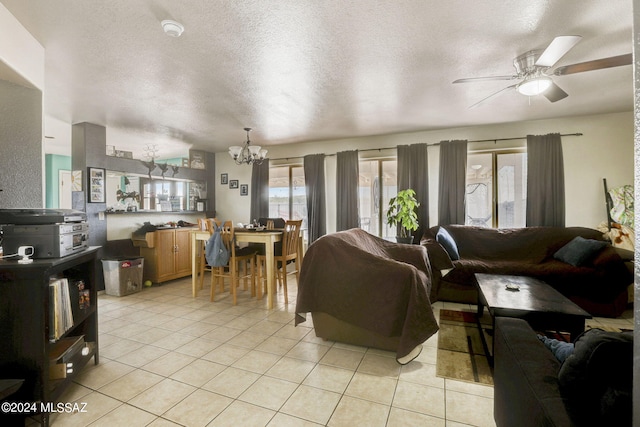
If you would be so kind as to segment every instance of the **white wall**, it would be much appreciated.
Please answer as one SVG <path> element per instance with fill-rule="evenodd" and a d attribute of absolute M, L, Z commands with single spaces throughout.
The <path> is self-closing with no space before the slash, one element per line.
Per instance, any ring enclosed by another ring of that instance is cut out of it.
<path fill-rule="evenodd" d="M 606 178 L 610 188 L 633 183 L 633 112 L 609 114 L 470 127 L 411 133 L 274 146 L 269 147 L 269 157 L 276 159 L 288 157 L 292 159 L 270 162 L 275 164 L 303 162 L 295 157 L 319 153 L 332 154 L 343 150 L 385 148 L 405 144 L 424 143 L 433 144 L 444 140 L 461 139 L 476 140 L 519 137 L 529 134 L 565 133 L 584 133 L 581 137 L 563 137 L 563 150 L 565 166 L 566 206 L 566 225 L 596 228 L 606 217 L 602 178 Z M 238 190 L 233 190 L 220 184 L 220 173 L 227 173 L 230 179 L 238 179 L 241 184 L 251 182 L 251 166 L 236 166 L 226 152 L 216 153 L 216 217 L 241 223 L 249 221 L 250 197 L 241 197 Z M 336 156 L 328 156 L 326 161 L 327 219 L 327 232 L 333 232 L 336 228 L 336 216 L 335 183 Z M 437 200 L 439 147 L 435 146 L 429 148 L 430 204 L 430 226 L 437 224 Z M 522 146 L 526 143 L 522 141 L 470 144 L 469 149 L 504 148 Z M 395 155 L 395 149 L 361 153 L 362 157 Z"/>
<path fill-rule="evenodd" d="M 0 147 L 2 154 L 0 158 L 0 185 L 5 188 L 0 201 L 2 208 L 23 208 L 27 207 L 38 208 L 45 206 L 45 167 L 43 151 L 43 119 L 44 57 L 44 49 L 1 3 L 0 6 L 0 111 L 4 111 L 0 120 Z M 25 188 L 33 190 L 25 192 Z"/>
<path fill-rule="evenodd" d="M 231 220 L 235 223 L 247 223 L 251 221 L 250 214 L 251 180 L 251 173 L 252 167 L 245 165 L 236 165 L 232 158 L 225 152 L 215 154 L 216 162 L 215 166 L 216 174 L 215 180 L 216 184 L 215 194 L 216 202 L 216 217 L 224 221 Z M 239 184 L 249 184 L 249 196 L 240 196 L 239 186 L 237 189 L 230 189 L 228 184 L 224 185 L 221 184 L 221 174 L 228 174 L 228 180 L 239 180 Z"/>
<path fill-rule="evenodd" d="M 44 59 L 45 55 L 44 48 L 37 41 L 1 3 L 0 6 L 0 61 L 16 73 L 14 76 L 4 76 L 5 79 L 9 79 L 15 83 L 21 84 L 25 81 L 42 91 L 44 88 Z"/>

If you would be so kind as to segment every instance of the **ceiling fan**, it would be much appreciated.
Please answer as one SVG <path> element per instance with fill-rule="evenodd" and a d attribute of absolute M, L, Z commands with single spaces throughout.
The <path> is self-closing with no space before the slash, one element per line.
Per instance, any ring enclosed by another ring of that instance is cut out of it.
<path fill-rule="evenodd" d="M 545 50 L 531 50 L 513 59 L 513 65 L 516 71 L 515 75 L 492 76 L 458 79 L 452 83 L 465 83 L 483 81 L 508 80 L 519 80 L 518 83 L 508 86 L 486 97 L 469 107 L 473 108 L 480 105 L 499 94 L 511 89 L 515 89 L 520 93 L 527 96 L 543 95 L 551 102 L 555 102 L 565 98 L 569 95 L 554 82 L 550 76 L 559 76 L 632 64 L 632 54 L 627 54 L 594 60 L 558 67 L 553 70 L 550 69 L 570 50 L 583 38 L 577 34 L 568 36 L 556 36 Z"/>

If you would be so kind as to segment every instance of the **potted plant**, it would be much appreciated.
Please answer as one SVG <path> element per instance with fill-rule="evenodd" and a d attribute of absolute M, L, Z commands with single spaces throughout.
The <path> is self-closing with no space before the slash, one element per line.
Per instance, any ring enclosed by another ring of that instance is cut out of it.
<path fill-rule="evenodd" d="M 399 234 L 396 238 L 398 243 L 412 243 L 413 239 L 412 232 L 416 231 L 419 227 L 416 209 L 420 204 L 415 197 L 415 191 L 412 189 L 406 189 L 398 192 L 396 196 L 390 200 L 388 210 L 386 215 L 389 226 L 395 226 L 400 225 L 399 230 Z"/>

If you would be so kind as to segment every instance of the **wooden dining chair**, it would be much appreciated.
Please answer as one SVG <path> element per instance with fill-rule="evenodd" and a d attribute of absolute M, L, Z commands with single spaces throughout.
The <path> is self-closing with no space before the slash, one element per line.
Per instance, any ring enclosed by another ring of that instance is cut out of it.
<path fill-rule="evenodd" d="M 284 230 L 285 220 L 282 218 L 270 218 L 262 217 L 258 219 L 258 225 L 263 226 L 268 230 Z M 263 243 L 249 243 L 249 246 L 256 250 L 257 255 L 265 255 L 265 248 Z M 252 296 L 255 296 L 255 290 L 252 290 Z M 278 241 L 277 245 L 281 244 Z"/>
<path fill-rule="evenodd" d="M 222 292 L 224 289 L 224 277 L 230 278 L 230 292 L 232 293 L 233 305 L 237 305 L 237 290 L 240 279 L 243 279 L 245 291 L 249 287 L 249 282 L 252 290 L 255 285 L 255 263 L 256 253 L 253 249 L 248 247 L 242 248 L 236 248 L 233 221 L 226 221 L 221 227 L 220 232 L 225 246 L 229 252 L 229 261 L 227 267 L 218 267 L 212 268 L 211 285 L 210 301 L 214 301 L 215 295 L 215 288 L 216 282 L 220 283 Z M 244 274 L 240 275 L 240 267 L 242 264 Z"/>
<path fill-rule="evenodd" d="M 270 218 L 262 217 L 258 219 L 259 224 L 268 228 L 269 228 L 269 225 L 272 225 L 271 229 L 283 229 L 285 224 L 285 220 L 282 218 Z"/>
<path fill-rule="evenodd" d="M 199 252 L 198 271 L 199 289 L 203 289 L 204 279 L 204 271 L 211 271 L 211 268 L 207 264 L 205 254 L 205 249 L 206 241 L 200 241 L 201 243 L 199 249 L 198 247 Z M 198 218 L 197 223 L 200 231 L 206 231 L 212 234 L 214 227 L 214 223 L 220 227 L 221 221 L 216 218 Z"/>
<path fill-rule="evenodd" d="M 198 283 L 199 289 L 203 289 L 204 275 L 205 270 L 210 271 L 207 265 L 205 255 L 205 249 L 206 241 L 200 241 L 198 249 L 199 253 L 198 262 Z M 198 218 L 197 221 L 198 229 L 201 231 L 209 231 L 207 227 L 207 218 Z"/>
<path fill-rule="evenodd" d="M 274 268 L 279 285 L 283 287 L 285 304 L 288 304 L 287 275 L 295 274 L 298 281 L 299 279 L 300 264 L 301 260 L 299 255 L 300 233 L 302 220 L 287 220 L 285 222 L 281 245 L 276 244 L 274 251 Z M 257 260 L 257 285 L 266 291 L 266 256 L 262 254 L 258 254 L 256 258 Z M 286 265 L 292 261 L 296 263 L 293 271 L 288 271 Z"/>

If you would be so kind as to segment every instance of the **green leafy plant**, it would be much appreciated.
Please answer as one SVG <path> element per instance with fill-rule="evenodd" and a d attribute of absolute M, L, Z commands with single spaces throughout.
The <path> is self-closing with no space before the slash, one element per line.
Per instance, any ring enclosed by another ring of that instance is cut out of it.
<path fill-rule="evenodd" d="M 397 195 L 390 200 L 388 210 L 386 215 L 388 225 L 393 226 L 400 225 L 400 235 L 397 237 L 406 238 L 411 238 L 411 232 L 417 230 L 419 226 L 416 210 L 420 204 L 415 197 L 415 191 L 412 189 L 398 191 Z"/>

